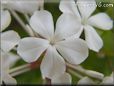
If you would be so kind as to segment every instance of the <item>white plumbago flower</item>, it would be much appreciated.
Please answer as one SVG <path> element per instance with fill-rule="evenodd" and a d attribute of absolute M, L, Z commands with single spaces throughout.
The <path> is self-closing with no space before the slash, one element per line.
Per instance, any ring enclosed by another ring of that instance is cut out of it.
<path fill-rule="evenodd" d="M 0 33 L 1 37 L 1 50 L 5 52 L 9 52 L 15 45 L 17 45 L 20 39 L 19 35 L 14 31 L 12 30 L 4 32 L 2 32 Z M 5 10 L 2 10 L 1 13 L 1 31 L 2 31 L 7 28 L 11 21 L 11 17 L 9 12 Z"/>
<path fill-rule="evenodd" d="M 0 50 L 1 56 L 1 61 L 0 62 L 3 62 L 1 63 L 5 65 L 0 66 L 2 67 L 1 71 L 2 71 L 1 77 L 2 75 L 2 80 L 7 84 L 15 84 L 16 83 L 15 79 L 14 79 L 10 76 L 8 72 L 9 68 L 10 65 L 11 67 L 11 64 L 15 63 L 13 62 L 17 60 L 16 56 L 14 56 L 14 55 L 10 53 L 8 54 L 9 51 L 16 45 L 17 45 L 20 39 L 19 35 L 14 31 L 12 30 L 4 32 L 1 32 L 8 27 L 11 21 L 11 17 L 9 12 L 5 10 L 1 10 L 1 28 L 0 32 L 1 30 L 0 36 L 1 34 L 1 46 Z"/>
<path fill-rule="evenodd" d="M 0 70 L 1 74 L 0 72 L 1 76 L 2 81 L 1 79 L 2 82 L 0 83 L 4 82 L 6 84 L 16 84 L 17 83 L 15 79 L 9 74 L 9 68 L 13 66 L 14 64 L 19 58 L 18 56 L 11 53 L 7 53 L 7 54 L 1 51 L 1 72 Z M 5 64 L 4 65 L 4 63 L 5 63 Z"/>
<path fill-rule="evenodd" d="M 80 28 L 80 26 L 79 24 L 75 25 L 77 23 L 78 23 L 73 17 L 65 14 L 65 15 L 60 16 L 58 20 L 57 19 L 56 28 L 54 32 L 54 25 L 52 16 L 50 12 L 43 10 L 41 11 L 36 11 L 32 16 L 30 19 L 30 25 L 36 33 L 37 33 L 43 38 L 33 37 L 27 37 L 22 39 L 19 43 L 17 50 L 18 54 L 27 62 L 32 62 L 36 61 L 40 57 L 43 52 L 45 52 L 45 54 L 40 67 L 43 78 L 47 77 L 51 79 L 55 77 L 60 77 L 58 76 L 63 75 L 66 69 L 66 67 L 64 59 L 70 63 L 73 64 L 79 64 L 85 60 L 87 58 L 88 54 L 88 49 L 86 43 L 82 39 L 78 39 L 78 38 L 74 40 L 75 39 L 66 39 L 71 36 L 77 32 L 78 32 L 78 28 Z M 71 22 L 70 23 L 67 21 L 71 21 Z M 70 20 L 74 20 L 72 21 Z"/>
<path fill-rule="evenodd" d="M 77 84 L 81 84 L 80 85 L 84 84 L 89 85 L 87 84 L 95 85 L 95 84 L 108 85 L 106 84 L 110 85 L 114 84 L 114 78 L 113 73 L 109 76 L 105 76 L 107 77 L 102 78 L 102 81 L 100 83 L 96 82 L 90 78 L 88 77 L 83 77 L 83 78 L 79 80 Z M 97 72 L 96 73 L 97 77 L 99 74 L 102 75 L 104 74 Z M 93 70 L 93 72 L 94 72 L 94 71 Z M 97 76 L 97 74 L 98 74 L 98 75 Z"/>
<path fill-rule="evenodd" d="M 68 73 L 64 73 L 63 75 L 56 77 L 54 77 L 51 81 L 52 84 L 57 84 L 55 85 L 64 84 L 68 84 L 66 85 L 71 84 L 72 80 L 72 78 L 70 74 Z"/>
<path fill-rule="evenodd" d="M 113 22 L 107 14 L 102 12 L 95 15 L 91 16 L 93 12 L 94 12 L 96 8 L 96 4 L 95 0 L 77 0 L 77 2 L 74 1 L 76 0 L 61 0 L 59 8 L 60 8 L 60 9 L 63 13 L 64 14 L 69 14 L 71 16 L 75 16 L 75 19 L 80 21 L 82 27 L 81 27 L 78 36 L 79 34 L 79 37 L 84 29 L 85 35 L 85 39 L 89 48 L 92 50 L 96 51 L 97 52 L 102 48 L 103 44 L 103 42 L 100 36 L 99 36 L 94 28 L 95 27 L 96 27 L 103 30 L 110 30 L 113 26 Z M 69 22 L 71 22 L 70 20 Z"/>
<path fill-rule="evenodd" d="M 22 13 L 33 14 L 33 12 L 37 10 L 42 9 L 44 4 L 44 0 L 6 0 L 2 3 L 4 3 L 6 8 L 10 8 L 17 11 Z"/>

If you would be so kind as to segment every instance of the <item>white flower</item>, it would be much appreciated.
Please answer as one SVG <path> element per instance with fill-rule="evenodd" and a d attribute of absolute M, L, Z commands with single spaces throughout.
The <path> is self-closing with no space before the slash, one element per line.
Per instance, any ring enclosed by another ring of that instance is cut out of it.
<path fill-rule="evenodd" d="M 101 82 L 96 82 L 92 79 L 88 77 L 83 77 L 83 78 L 79 80 L 77 84 L 84 85 L 82 84 L 91 85 L 89 84 L 94 85 L 99 85 L 97 84 L 102 85 L 110 85 L 114 84 L 114 78 L 113 73 L 109 76 L 103 77 Z M 96 75 L 99 76 L 99 74 L 104 76 L 102 73 L 96 72 Z M 94 71 L 93 70 L 93 72 L 94 72 Z"/>
<path fill-rule="evenodd" d="M 17 45 L 20 39 L 19 35 L 14 31 L 12 30 L 3 32 L 0 33 L 1 37 L 1 50 L 5 52 L 9 52 L 15 45 Z M 2 31 L 7 28 L 11 21 L 11 17 L 9 12 L 5 10 L 2 10 L 1 13 L 1 31 Z"/>
<path fill-rule="evenodd" d="M 41 70 L 43 77 L 43 78 L 47 77 L 51 79 L 55 77 L 60 77 L 58 76 L 63 75 L 66 70 L 65 61 L 63 60 L 65 59 L 67 61 L 72 64 L 79 64 L 85 60 L 87 58 L 88 54 L 88 49 L 86 44 L 83 40 L 79 39 L 78 38 L 74 40 L 75 39 L 66 39 L 77 32 L 80 25 L 79 24 L 75 25 L 77 23 L 78 23 L 73 17 L 65 14 L 65 15 L 60 16 L 58 20 L 57 20 L 55 32 L 54 29 L 53 19 L 51 13 L 47 11 L 43 10 L 41 11 L 36 11 L 32 16 L 30 20 L 30 24 L 34 31 L 38 33 L 42 38 L 32 37 L 27 37 L 22 39 L 19 43 L 17 50 L 18 54 L 27 62 L 32 62 L 36 61 L 40 57 L 43 52 L 45 52 L 45 54 L 41 64 Z M 71 20 L 70 19 L 74 20 L 69 23 L 67 22 Z M 62 58 L 64 57 L 64 59 Z"/>
<path fill-rule="evenodd" d="M 95 0 L 77 0 L 76 4 L 74 0 L 61 0 L 60 4 L 60 8 L 59 6 L 60 10 L 64 13 L 62 14 L 69 14 L 71 16 L 75 16 L 75 19 L 80 21 L 82 28 L 81 26 L 79 33 L 77 34 L 80 36 L 79 34 L 81 34 L 84 28 L 85 35 L 85 39 L 89 48 L 92 50 L 93 50 L 97 52 L 102 48 L 103 44 L 103 42 L 100 36 L 99 36 L 94 28 L 95 27 L 96 27 L 103 30 L 110 30 L 113 26 L 113 22 L 106 13 L 99 13 L 95 15 L 91 16 L 91 14 L 95 11 L 96 7 L 96 3 Z M 69 22 L 71 22 L 70 20 Z"/>
<path fill-rule="evenodd" d="M 18 56 L 11 53 L 7 53 L 7 54 L 1 51 L 1 69 L 0 73 L 1 71 L 0 75 L 1 73 L 1 78 L 4 83 L 7 84 L 16 84 L 17 83 L 15 79 L 9 74 L 9 68 L 13 66 L 14 64 L 19 58 Z M 5 64 L 4 65 L 4 63 L 5 63 Z M 2 82 L 1 81 L 1 83 L 2 83 Z"/>
<path fill-rule="evenodd" d="M 6 8 L 10 8 L 19 12 L 24 13 L 31 14 L 35 11 L 40 9 L 43 8 L 44 0 L 28 0 L 30 1 L 26 0 L 28 1 L 24 0 L 6 0 L 2 3 L 4 3 Z"/>
<path fill-rule="evenodd" d="M 0 57 L 1 61 L 0 62 L 4 65 L 0 66 L 2 67 L 1 71 L 2 81 L 4 81 L 6 85 L 7 84 L 16 84 L 16 80 L 10 76 L 9 71 L 8 73 L 9 68 L 13 62 L 14 63 L 17 59 L 17 56 L 14 55 L 8 52 L 12 49 L 13 49 L 13 47 L 17 45 L 20 39 L 19 35 L 14 31 L 13 30 L 2 32 L 2 31 L 8 27 L 11 21 L 11 17 L 9 12 L 5 10 L 1 10 L 1 28 L 0 32 L 1 30 L 0 36 L 1 34 L 1 49 L 0 47 L 1 59 Z"/>

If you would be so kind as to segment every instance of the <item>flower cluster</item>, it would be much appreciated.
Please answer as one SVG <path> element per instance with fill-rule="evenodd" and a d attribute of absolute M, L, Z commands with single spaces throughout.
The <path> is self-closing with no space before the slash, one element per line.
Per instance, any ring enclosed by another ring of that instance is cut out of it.
<path fill-rule="evenodd" d="M 89 54 L 89 49 L 94 51 L 97 52 L 102 48 L 103 44 L 103 42 L 101 38 L 98 34 L 95 28 L 98 28 L 102 30 L 108 30 L 112 29 L 113 25 L 113 22 L 109 16 L 105 13 L 100 13 L 93 15 L 92 16 L 93 12 L 97 9 L 95 0 L 88 1 L 84 0 L 61 0 L 59 6 L 59 8 L 62 13 L 57 20 L 55 26 L 54 23 L 52 14 L 48 11 L 44 9 L 44 0 L 29 1 L 13 0 L 4 0 L 3 2 L 2 0 L 1 19 L 1 46 L 0 50 L 2 54 L 2 64 L 4 62 L 8 64 L 3 65 L 2 66 L 1 77 L 2 75 L 2 80 L 1 84 L 3 82 L 7 84 L 16 84 L 16 79 L 12 78 L 9 72 L 9 67 L 11 67 L 13 63 L 22 58 L 24 61 L 30 64 L 34 62 L 36 62 L 41 58 L 42 60 L 40 66 L 41 73 L 43 79 L 47 79 L 46 78 L 50 79 L 52 84 L 71 84 L 72 82 L 72 78 L 70 74 L 67 70 L 67 64 L 71 64 L 75 66 L 79 65 L 80 64 L 86 60 Z M 5 30 L 9 25 L 11 21 L 11 14 L 12 14 L 23 28 L 29 35 L 28 37 L 20 38 L 20 37 L 16 31 L 12 30 Z M 111 83 L 114 81 L 112 79 L 113 75 L 106 77 L 101 73 L 94 71 L 88 70 L 81 68 L 82 72 L 91 77 L 98 78 L 103 81 L 100 84 Z M 79 80 L 78 84 L 94 84 L 97 82 L 94 82 L 91 78 L 87 77 L 83 77 L 83 78 Z M 25 25 L 23 22 L 16 13 L 16 12 L 24 15 L 28 21 Z M 87 4 L 88 4 L 90 3 L 95 4 L 90 7 L 88 6 L 86 7 L 82 5 Z M 15 49 L 17 53 L 17 55 L 13 54 L 11 50 Z M 85 34 L 83 39 L 80 37 L 83 33 L 83 30 Z"/>

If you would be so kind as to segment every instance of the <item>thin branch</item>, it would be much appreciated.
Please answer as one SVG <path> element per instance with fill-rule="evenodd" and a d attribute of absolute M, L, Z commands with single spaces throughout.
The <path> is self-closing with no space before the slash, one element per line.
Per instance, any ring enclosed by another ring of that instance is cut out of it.
<path fill-rule="evenodd" d="M 73 64 L 66 63 L 67 67 L 71 68 L 71 69 L 81 73 L 84 75 L 88 76 L 88 77 L 100 80 L 102 80 L 102 78 L 100 77 L 93 76 L 87 72 L 87 70 L 83 68 L 79 65 L 75 66 L 77 65 L 71 65 Z"/>
<path fill-rule="evenodd" d="M 11 13 L 17 21 L 27 33 L 31 36 L 31 30 L 27 28 L 24 22 L 23 21 L 15 11 L 11 9 L 9 9 Z"/>
<path fill-rule="evenodd" d="M 73 75 L 79 78 L 79 79 L 83 78 L 83 76 L 75 71 L 70 69 L 67 69 L 67 73 L 68 72 Z"/>
<path fill-rule="evenodd" d="M 38 61 L 28 64 L 23 65 L 15 68 L 10 69 L 9 72 L 11 75 L 12 76 L 16 76 L 20 74 L 24 73 L 28 71 L 33 70 L 40 67 L 41 61 L 42 60 L 38 60 Z"/>
<path fill-rule="evenodd" d="M 11 76 L 16 76 L 24 73 L 30 71 L 30 68 L 24 68 L 26 69 L 15 71 L 17 72 L 10 73 Z"/>
<path fill-rule="evenodd" d="M 30 64 L 26 64 L 12 69 L 10 71 L 9 69 L 9 73 L 12 75 L 10 76 L 16 76 L 20 74 L 24 73 L 30 70 Z"/>
<path fill-rule="evenodd" d="M 25 17 L 28 23 L 29 23 L 29 19 L 30 19 L 28 15 L 29 14 L 24 14 Z"/>

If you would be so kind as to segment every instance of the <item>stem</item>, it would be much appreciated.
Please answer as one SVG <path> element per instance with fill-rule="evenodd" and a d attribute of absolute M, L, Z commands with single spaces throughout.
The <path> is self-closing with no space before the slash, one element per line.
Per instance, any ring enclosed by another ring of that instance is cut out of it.
<path fill-rule="evenodd" d="M 25 17 L 28 23 L 29 23 L 29 19 L 30 19 L 28 15 L 29 14 L 24 14 Z"/>
<path fill-rule="evenodd" d="M 35 35 L 34 31 L 32 31 L 31 27 L 28 25 L 26 25 L 26 26 L 30 32 L 30 35 L 34 37 Z"/>
<path fill-rule="evenodd" d="M 85 73 L 85 69 L 84 69 L 79 65 L 74 65 L 67 63 L 66 64 L 67 66 L 72 69 L 78 71 L 82 73 Z"/>
<path fill-rule="evenodd" d="M 40 3 L 40 10 L 44 10 L 44 4 L 42 3 Z"/>
<path fill-rule="evenodd" d="M 74 75 L 80 79 L 84 77 L 75 71 L 70 69 L 67 69 L 68 72 Z"/>
<path fill-rule="evenodd" d="M 38 61 L 28 64 L 23 65 L 12 69 L 10 71 L 9 69 L 9 73 L 12 75 L 10 76 L 16 76 L 20 74 L 24 73 L 28 71 L 33 70 L 40 67 L 41 61 L 42 60 L 38 60 Z"/>
<path fill-rule="evenodd" d="M 69 67 L 71 69 L 81 73 L 84 75 L 88 76 L 88 77 L 100 80 L 101 80 L 103 79 L 95 76 L 91 76 L 88 72 L 87 74 L 87 70 L 78 65 L 77 66 L 75 65 L 71 65 L 73 64 L 66 63 L 67 67 Z"/>
<path fill-rule="evenodd" d="M 31 30 L 27 28 L 23 21 L 22 20 L 19 16 L 14 10 L 10 9 L 9 9 L 11 13 L 17 21 L 27 33 L 31 36 Z"/>
<path fill-rule="evenodd" d="M 16 71 L 21 70 L 25 68 L 29 68 L 30 66 L 30 64 L 26 64 L 12 69 L 9 71 L 11 73 Z"/>
<path fill-rule="evenodd" d="M 25 68 L 27 69 L 20 70 L 9 74 L 14 77 L 15 76 L 19 75 L 28 71 L 30 71 L 30 68 Z"/>
<path fill-rule="evenodd" d="M 24 65 L 14 68 L 10 70 L 9 69 L 9 73 L 12 75 L 10 76 L 15 76 L 21 74 L 30 70 L 30 64 L 25 64 L 27 65 Z"/>

